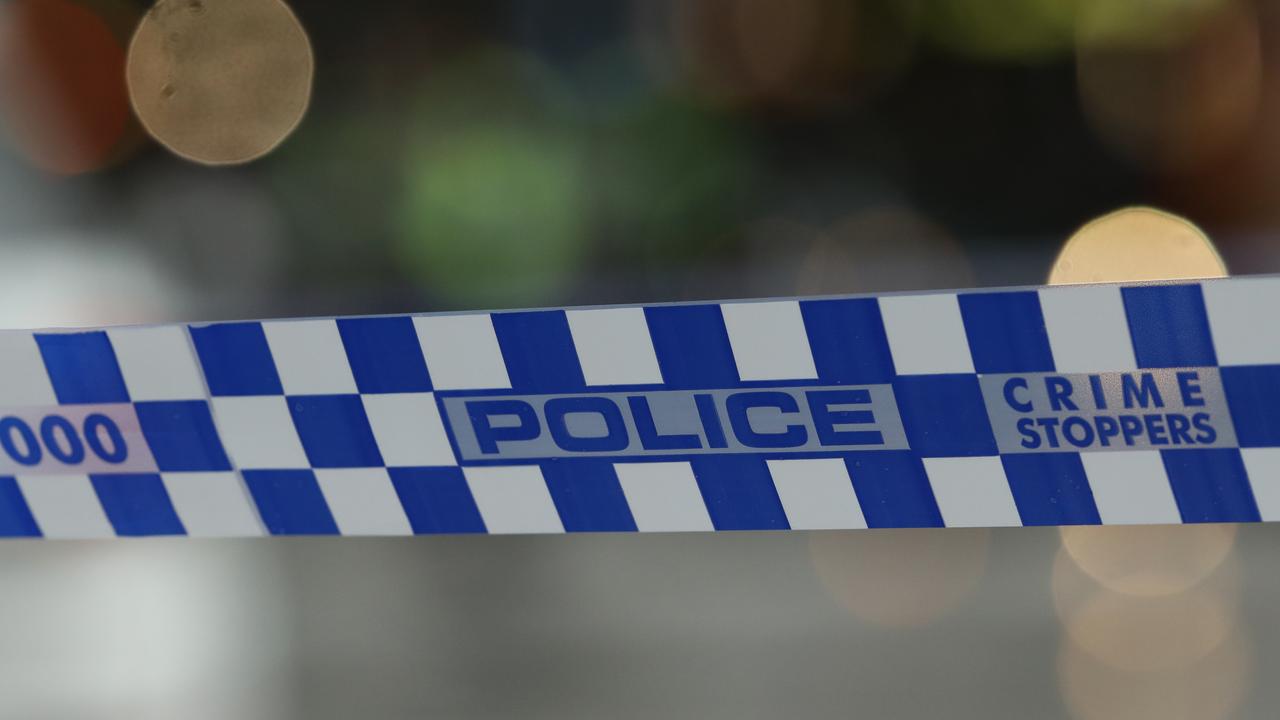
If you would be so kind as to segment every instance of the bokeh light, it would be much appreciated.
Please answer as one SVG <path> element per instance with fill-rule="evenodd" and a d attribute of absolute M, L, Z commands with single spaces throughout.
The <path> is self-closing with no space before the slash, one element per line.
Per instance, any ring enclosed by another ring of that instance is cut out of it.
<path fill-rule="evenodd" d="M 846 292 L 867 292 L 965 287 L 974 283 L 972 264 L 963 249 L 941 226 L 906 206 L 885 205 L 868 207 L 838 220 L 815 238 L 802 261 L 796 291 L 802 294 L 820 294 Z"/>
<path fill-rule="evenodd" d="M 1227 273 L 1225 263 L 1208 237 L 1190 221 L 1153 208 L 1136 207 L 1122 209 L 1103 216 L 1083 226 L 1068 239 L 1055 261 L 1049 277 L 1050 284 L 1062 284 L 1094 282 L 1147 281 L 1213 277 L 1224 277 Z"/>
<path fill-rule="evenodd" d="M 31 164 L 43 171 L 59 175 L 74 175 L 103 168 L 119 157 L 131 124 L 127 94 L 123 79 L 125 51 L 110 22 L 87 5 L 66 0 L 15 0 L 0 4 L 0 116 L 9 144 Z"/>
<path fill-rule="evenodd" d="M 549 69 L 525 56 L 503 51 L 490 51 L 454 60 L 454 64 L 436 69 L 422 94 L 405 157 L 406 166 L 397 245 L 399 256 L 430 289 L 455 304 L 519 304 L 545 301 L 566 285 L 577 269 L 585 243 L 587 182 L 582 145 L 573 125 L 572 99 Z M 458 102 L 460 86 L 469 89 Z"/>
<path fill-rule="evenodd" d="M 1253 656 L 1251 645 L 1243 632 L 1235 632 L 1219 644 L 1217 648 L 1195 663 L 1152 671 L 1126 671 L 1098 661 L 1091 655 L 1073 643 L 1063 643 L 1058 658 L 1058 675 L 1064 699 L 1072 716 L 1081 720 L 1218 720 L 1232 716 L 1243 700 L 1252 680 Z"/>
<path fill-rule="evenodd" d="M 143 126 L 159 142 L 183 158 L 206 164 L 236 164 L 251 161 L 273 150 L 298 126 L 310 101 L 314 61 L 308 37 L 289 7 L 279 0 L 160 0 L 142 19 L 128 51 L 127 76 L 130 99 Z"/>
<path fill-rule="evenodd" d="M 1225 563 L 1208 576 L 1177 592 L 1163 595 L 1138 595 L 1126 594 L 1100 583 L 1081 569 L 1063 548 L 1054 559 L 1051 584 L 1055 609 L 1064 628 L 1064 642 L 1074 643 L 1098 661 L 1125 671 L 1156 671 L 1193 664 L 1218 648 L 1235 629 L 1238 623 L 1239 570 L 1236 562 Z"/>
<path fill-rule="evenodd" d="M 1076 0 L 934 0 L 917 4 L 921 11 L 923 26 L 929 38 L 939 45 L 965 55 L 992 60 L 1041 61 L 1065 53 L 1071 46 L 1075 18 Z"/>
<path fill-rule="evenodd" d="M 651 272 L 702 268 L 705 263 L 731 256 L 737 247 L 744 210 L 752 202 L 749 193 L 760 174 L 744 132 L 725 116 L 675 96 L 638 91 L 616 99 L 597 122 L 600 126 L 591 158 L 591 198 L 595 206 L 600 243 L 612 257 Z"/>
<path fill-rule="evenodd" d="M 673 2 L 638 2 L 634 4 L 639 41 L 651 68 L 660 78 L 686 86 L 704 98 L 723 103 L 760 103 L 797 110 L 811 110 L 834 105 L 853 105 L 867 97 L 908 64 L 915 51 L 915 16 L 909 4 L 802 0 L 780 4 L 763 0 L 692 0 Z"/>
<path fill-rule="evenodd" d="M 894 628 L 921 626 L 939 619 L 969 596 L 985 572 L 991 533 L 986 529 L 908 530 L 882 530 L 814 533 L 810 537 L 811 556 L 818 576 L 831 594 L 855 616 L 872 624 Z"/>
<path fill-rule="evenodd" d="M 1236 526 L 1228 524 L 1208 524 L 1173 527 L 1146 526 L 1069 527 L 1062 530 L 1063 547 L 1073 560 L 1086 572 L 1109 589 L 1131 595 L 1166 595 L 1180 592 L 1200 581 L 1218 567 L 1230 553 L 1235 542 Z"/>
<path fill-rule="evenodd" d="M 1187 32 L 1161 44 L 1153 41 L 1134 43 L 1128 36 L 1117 35 L 1109 24 L 1096 29 L 1084 23 L 1076 59 L 1079 96 L 1086 117 L 1103 141 L 1129 160 L 1157 171 L 1182 171 L 1219 156 L 1241 141 L 1256 121 L 1262 92 L 1262 43 L 1258 16 L 1249 4 L 1233 1 L 1200 18 Z"/>

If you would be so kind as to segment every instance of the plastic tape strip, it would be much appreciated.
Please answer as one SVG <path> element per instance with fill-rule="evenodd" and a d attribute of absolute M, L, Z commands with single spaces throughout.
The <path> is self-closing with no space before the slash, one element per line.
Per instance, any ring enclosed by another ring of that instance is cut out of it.
<path fill-rule="evenodd" d="M 532 533 L 1221 522 L 1280 519 L 1280 277 L 1171 284 L 1103 285 L 946 293 L 460 314 L 346 318 L 0 333 L 0 535 L 86 537 L 169 534 L 224 536 L 284 534 Z"/>

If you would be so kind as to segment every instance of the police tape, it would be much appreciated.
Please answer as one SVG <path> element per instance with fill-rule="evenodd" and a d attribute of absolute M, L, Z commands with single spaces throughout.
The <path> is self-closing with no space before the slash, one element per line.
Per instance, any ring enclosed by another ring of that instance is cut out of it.
<path fill-rule="evenodd" d="M 62 537 L 169 535 L 527 533 L 1238 522 L 1280 519 L 1280 277 L 1243 279 L 481 313 L 412 315 L 0 333 L 0 535 Z"/>

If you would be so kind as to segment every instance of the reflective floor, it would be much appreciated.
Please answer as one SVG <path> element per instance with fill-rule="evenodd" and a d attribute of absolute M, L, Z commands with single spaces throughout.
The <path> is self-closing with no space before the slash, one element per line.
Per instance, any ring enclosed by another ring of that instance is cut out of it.
<path fill-rule="evenodd" d="M 513 717 L 761 717 L 765 716 L 1183 718 L 1267 717 L 1280 700 L 1280 689 L 1265 680 L 1280 669 L 1276 526 L 1201 528 L 1154 528 L 1127 539 L 1128 550 L 1091 555 L 1101 534 L 1134 531 L 1089 528 L 1063 546 L 1055 529 L 1027 529 L 764 534 L 233 541 L 15 542 L 0 544 L 0 691 L 4 717 L 186 718 Z"/>

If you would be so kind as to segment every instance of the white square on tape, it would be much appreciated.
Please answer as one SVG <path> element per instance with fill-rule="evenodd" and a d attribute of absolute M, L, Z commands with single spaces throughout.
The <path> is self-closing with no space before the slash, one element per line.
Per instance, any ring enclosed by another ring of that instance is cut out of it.
<path fill-rule="evenodd" d="M 362 396 L 362 401 L 380 452 L 386 465 L 390 467 L 431 466 L 453 466 L 457 463 L 443 424 L 433 393 L 405 393 L 401 394 L 375 394 Z"/>
<path fill-rule="evenodd" d="M 1000 457 L 992 456 L 977 457 L 925 458 L 923 463 L 944 523 L 948 527 L 984 527 L 1017 526 L 1022 524 Z"/>
<path fill-rule="evenodd" d="M 655 462 L 651 463 L 620 463 L 615 465 L 615 470 L 639 532 L 710 531 L 714 528 L 690 464 L 686 462 Z"/>
<path fill-rule="evenodd" d="M 794 530 L 867 528 L 867 524 L 854 490 L 844 461 L 837 458 L 768 460 L 767 464 L 790 525 Z"/>
<path fill-rule="evenodd" d="M 564 529 L 540 469 L 536 466 L 511 466 L 507 467 L 472 467 L 464 469 L 464 474 L 486 527 L 491 534 L 518 533 L 562 533 Z"/>
<path fill-rule="evenodd" d="M 409 535 L 413 532 L 386 469 L 380 468 L 359 468 L 355 469 L 318 469 L 314 471 L 319 485 L 340 532 L 344 535 Z"/>
<path fill-rule="evenodd" d="M 1038 294 L 1056 370 L 1061 373 L 1116 372 L 1135 370 L 1137 366 L 1127 318 L 1119 288 L 1114 286 L 1066 286 L 1041 289 Z"/>
<path fill-rule="evenodd" d="M 798 301 L 725 303 L 720 305 L 740 378 L 744 381 L 796 379 L 815 379 L 817 373 Z"/>
<path fill-rule="evenodd" d="M 1270 364 L 1280 362 L 1280 324 L 1273 321 L 1258 322 L 1259 312 L 1271 313 L 1280 308 L 1280 278 L 1264 277 L 1260 278 L 1240 278 L 1229 281 L 1206 281 L 1201 285 L 1217 358 L 1221 365 Z"/>
<path fill-rule="evenodd" d="M 16 479 L 31 511 L 44 536 L 51 538 L 81 539 L 115 537 L 114 529 L 107 518 L 89 478 L 84 475 L 58 475 L 24 476 L 19 475 Z"/>
<path fill-rule="evenodd" d="M 264 322 L 263 327 L 285 394 L 344 394 L 357 392 L 343 342 L 334 319 Z"/>
<path fill-rule="evenodd" d="M 1144 524 L 1181 523 L 1181 518 L 1160 453 L 1156 451 L 1084 452 L 1080 456 L 1103 524 Z"/>
<path fill-rule="evenodd" d="M 107 333 L 116 356 L 131 399 L 135 401 L 176 400 L 204 398 L 207 394 L 185 328 L 174 326 L 111 328 Z"/>
<path fill-rule="evenodd" d="M 878 300 L 894 365 L 898 374 L 908 375 L 915 374 L 971 373 L 975 371 L 957 298 L 955 294 L 940 293 L 914 296 L 886 296 Z"/>
<path fill-rule="evenodd" d="M 177 473 L 162 473 L 161 477 L 175 510 L 188 534 L 197 537 L 241 537 L 264 535 L 264 529 L 238 474 L 233 472 L 181 472 Z"/>
<path fill-rule="evenodd" d="M 660 384 L 662 377 L 643 308 L 605 308 L 585 310 L 567 310 L 566 315 L 586 384 L 593 385 Z"/>
<path fill-rule="evenodd" d="M 0 331 L 0 378 L 0 405 L 9 406 L 38 405 L 53 405 L 58 402 L 33 333 L 20 331 Z"/>
<path fill-rule="evenodd" d="M 490 316 L 486 314 L 469 315 L 417 316 L 413 320 L 434 388 L 438 390 L 453 389 L 483 389 L 510 388 L 510 382 L 505 363 Z"/>
<path fill-rule="evenodd" d="M 1262 520 L 1267 521 L 1280 520 L 1280 448 L 1245 448 L 1240 451 L 1259 512 Z"/>
<path fill-rule="evenodd" d="M 247 397 L 216 397 L 211 400 L 216 423 L 227 452 L 235 466 L 242 469 L 275 469 L 308 468 L 309 464 L 288 408 L 286 398 L 282 396 L 251 396 Z"/>

